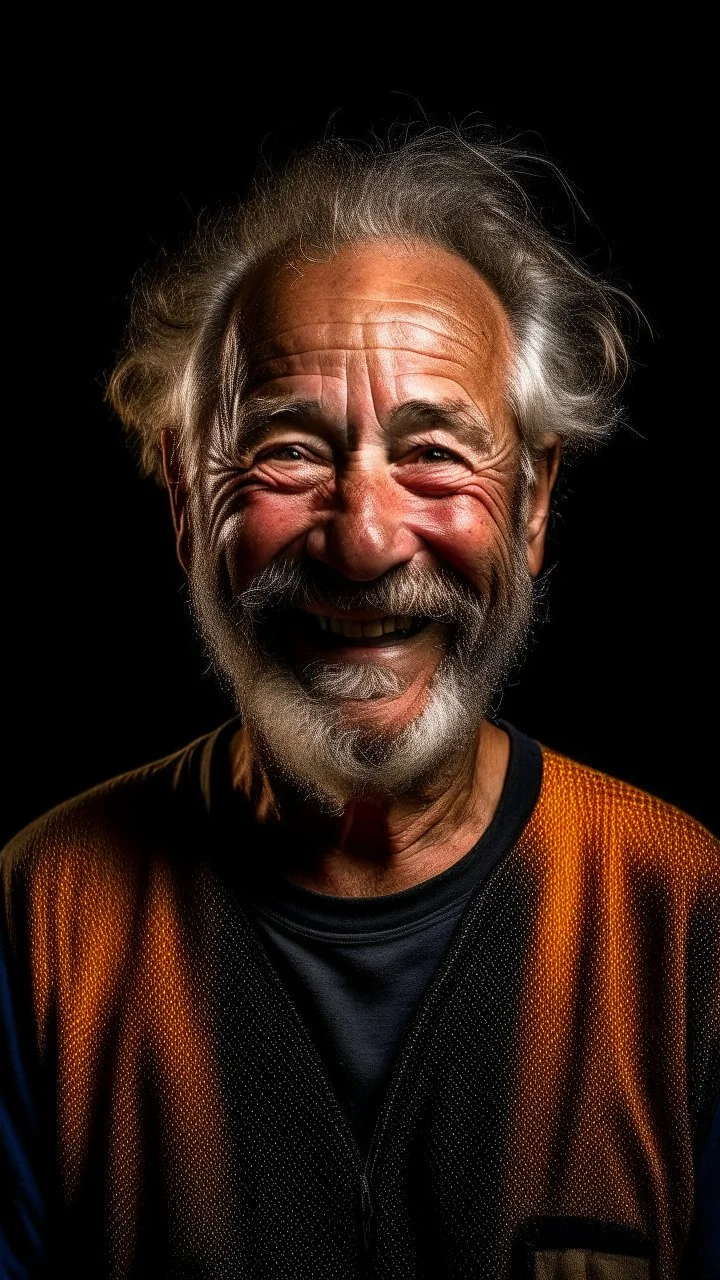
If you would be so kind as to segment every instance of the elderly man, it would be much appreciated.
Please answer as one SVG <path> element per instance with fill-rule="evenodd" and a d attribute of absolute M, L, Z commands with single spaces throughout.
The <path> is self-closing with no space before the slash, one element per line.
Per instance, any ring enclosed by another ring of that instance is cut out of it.
<path fill-rule="evenodd" d="M 666 804 L 549 751 L 491 715 L 494 694 L 523 650 L 560 454 L 606 435 L 625 361 L 612 293 L 565 256 L 533 218 L 515 178 L 516 156 L 451 135 L 431 134 L 386 151 L 319 145 L 256 190 L 138 296 L 128 352 L 110 381 L 113 404 L 140 441 L 145 468 L 164 478 L 198 623 L 238 708 L 238 717 L 175 755 L 99 787 L 49 814 L 21 834 L 5 854 L 9 1095 L 3 1131 L 12 1184 L 5 1210 L 10 1275 L 49 1259 L 53 1274 L 272 1278 L 669 1277 L 711 1266 L 711 1129 L 718 1087 L 718 849 L 704 829 Z"/>

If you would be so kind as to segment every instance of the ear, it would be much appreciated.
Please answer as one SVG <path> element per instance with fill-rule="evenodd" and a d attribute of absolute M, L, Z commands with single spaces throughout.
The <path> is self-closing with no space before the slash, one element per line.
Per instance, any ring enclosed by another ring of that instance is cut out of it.
<path fill-rule="evenodd" d="M 176 430 L 164 429 L 161 435 L 161 444 L 164 476 L 168 491 L 176 540 L 176 550 L 179 561 L 186 574 L 189 570 L 190 559 L 189 548 L 189 530 L 187 510 L 187 490 L 180 460 L 177 435 Z"/>
<path fill-rule="evenodd" d="M 535 463 L 535 480 L 532 487 L 529 500 L 526 533 L 528 568 L 533 577 L 537 576 L 542 566 L 552 491 L 557 477 L 561 454 L 561 441 L 557 435 L 550 435 L 545 438 L 544 450 Z"/>

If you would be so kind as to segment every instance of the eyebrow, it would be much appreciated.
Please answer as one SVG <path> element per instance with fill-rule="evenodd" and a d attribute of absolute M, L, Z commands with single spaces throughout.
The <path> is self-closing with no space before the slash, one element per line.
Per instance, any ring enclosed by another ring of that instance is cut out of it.
<path fill-rule="evenodd" d="M 238 434 L 239 442 L 242 446 L 250 448 L 261 442 L 270 431 L 277 420 L 287 418 L 321 420 L 322 412 L 319 402 L 295 397 L 276 397 L 254 397 L 241 405 L 239 413 Z"/>
<path fill-rule="evenodd" d="M 382 428 L 383 433 L 392 440 L 400 439 L 418 429 L 445 429 L 461 441 L 476 449 L 485 449 L 492 444 L 492 432 L 484 414 L 475 406 L 471 409 L 463 401 L 447 401 L 437 402 L 415 399 L 401 404 L 392 410 Z M 278 420 L 288 418 L 328 425 L 320 402 L 309 399 L 276 396 L 251 398 L 241 406 L 239 425 L 239 441 L 245 448 L 251 448 L 261 442 L 271 431 Z M 347 427 L 343 424 L 342 433 L 347 439 Z"/>
<path fill-rule="evenodd" d="M 435 402 L 416 399 L 400 405 L 391 412 L 384 428 L 385 432 L 395 438 L 401 438 L 421 427 L 446 429 L 460 440 L 476 448 L 485 448 L 492 443 L 492 433 L 488 421 L 477 407 L 470 409 L 466 403 L 461 401 L 451 401 Z"/>

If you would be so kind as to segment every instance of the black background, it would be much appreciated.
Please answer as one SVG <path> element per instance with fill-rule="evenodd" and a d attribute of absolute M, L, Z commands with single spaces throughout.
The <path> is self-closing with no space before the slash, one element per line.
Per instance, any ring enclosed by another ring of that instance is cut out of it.
<path fill-rule="evenodd" d="M 579 247 L 591 265 L 628 287 L 651 323 L 652 337 L 635 322 L 628 330 L 635 367 L 626 397 L 632 426 L 565 476 L 550 547 L 549 617 L 517 683 L 506 694 L 501 712 L 545 743 L 668 799 L 711 825 L 717 824 L 714 747 L 716 473 L 709 449 L 715 433 L 699 325 L 711 258 L 712 215 L 702 179 L 704 147 L 696 103 L 675 93 L 678 51 L 670 32 L 662 49 L 633 48 L 617 37 L 590 67 L 585 48 L 534 52 L 530 37 L 521 62 L 513 33 L 491 39 L 464 29 L 427 41 L 424 53 L 340 30 L 336 52 L 285 30 L 279 14 L 271 36 L 222 29 L 180 50 L 137 42 L 121 52 L 110 38 L 86 57 L 64 46 L 33 78 L 14 125 L 12 232 L 5 243 L 7 270 L 20 278 L 12 320 L 18 342 L 5 376 L 20 395 L 5 428 L 5 550 L 9 779 L 3 826 L 8 834 L 53 804 L 109 776 L 168 752 L 227 718 L 230 708 L 216 686 L 192 632 L 163 493 L 149 481 L 141 481 L 120 430 L 103 401 L 103 384 L 119 346 L 134 269 L 190 229 L 199 211 L 246 188 L 261 147 L 270 158 L 323 131 L 334 111 L 334 131 L 358 136 L 418 113 L 418 102 L 437 122 L 461 121 L 472 112 L 553 158 L 569 176 L 591 221 L 576 218 Z M 559 200 L 550 212 L 570 230 L 569 207 Z"/>

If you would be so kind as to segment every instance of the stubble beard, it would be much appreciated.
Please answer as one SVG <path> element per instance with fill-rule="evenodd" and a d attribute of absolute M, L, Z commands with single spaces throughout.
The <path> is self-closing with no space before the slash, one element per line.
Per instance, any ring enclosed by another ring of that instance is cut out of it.
<path fill-rule="evenodd" d="M 524 648 L 533 616 L 533 582 L 527 568 L 524 539 L 516 532 L 512 542 L 509 573 L 499 562 L 487 566 L 485 591 L 479 592 L 452 570 L 421 570 L 403 565 L 370 584 L 328 582 L 327 570 L 315 563 L 278 558 L 265 568 L 240 595 L 233 595 L 203 541 L 196 542 L 190 573 L 191 601 L 196 623 L 218 673 L 266 763 L 323 812 L 339 814 L 351 800 L 416 794 L 433 786 L 471 746 L 499 688 Z M 424 707 L 402 730 L 350 726 L 343 714 L 344 701 L 396 697 L 404 686 L 394 671 L 373 663 L 316 661 L 296 671 L 284 655 L 272 623 L 284 610 L 321 602 L 342 610 L 373 609 L 388 615 L 425 615 L 443 622 L 446 648 L 428 688 Z"/>

